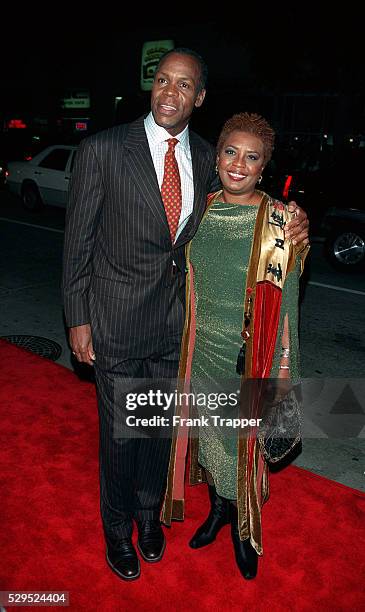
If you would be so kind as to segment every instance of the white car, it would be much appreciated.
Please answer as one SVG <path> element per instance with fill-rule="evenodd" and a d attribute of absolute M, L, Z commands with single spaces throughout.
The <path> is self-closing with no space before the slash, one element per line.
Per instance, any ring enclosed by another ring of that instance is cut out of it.
<path fill-rule="evenodd" d="M 19 161 L 9 162 L 7 168 L 8 173 L 6 181 L 10 191 L 21 196 L 25 207 L 29 210 L 35 210 L 46 204 L 62 207 L 66 207 L 71 173 L 77 146 L 69 145 L 54 145 L 48 147 L 28 161 Z"/>

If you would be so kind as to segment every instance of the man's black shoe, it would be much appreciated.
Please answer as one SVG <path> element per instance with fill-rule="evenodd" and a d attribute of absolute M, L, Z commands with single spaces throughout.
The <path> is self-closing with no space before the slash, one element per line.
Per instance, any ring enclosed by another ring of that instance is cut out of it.
<path fill-rule="evenodd" d="M 118 540 L 111 540 L 107 539 L 107 543 L 106 560 L 111 569 L 120 577 L 125 580 L 132 580 L 137 579 L 140 575 L 140 563 L 135 549 L 130 538 L 125 538 Z"/>
<path fill-rule="evenodd" d="M 138 533 L 138 537 L 137 546 L 140 553 L 144 560 L 151 563 L 161 561 L 166 545 L 166 540 L 159 520 L 145 520 L 143 521 L 137 521 Z"/>
<path fill-rule="evenodd" d="M 230 504 L 228 500 L 222 497 L 217 494 L 214 486 L 210 485 L 208 486 L 211 508 L 208 516 L 204 523 L 199 527 L 190 541 L 189 546 L 194 549 L 197 549 L 205 546 L 211 543 L 215 540 L 218 533 L 222 527 L 230 522 L 230 517 L 229 508 Z"/>

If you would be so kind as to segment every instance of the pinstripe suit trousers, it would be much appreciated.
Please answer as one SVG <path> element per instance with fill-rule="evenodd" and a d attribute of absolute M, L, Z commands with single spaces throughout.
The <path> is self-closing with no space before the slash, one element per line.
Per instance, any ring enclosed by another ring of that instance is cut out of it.
<path fill-rule="evenodd" d="M 118 539 L 132 536 L 132 520 L 159 519 L 164 493 L 172 438 L 138 438 L 118 437 L 114 435 L 115 402 L 114 388 L 122 378 L 155 379 L 173 379 L 177 377 L 182 329 L 185 313 L 181 290 L 183 283 L 182 274 L 178 273 L 171 283 L 171 299 L 168 318 L 166 324 L 166 333 L 154 353 L 144 358 L 121 359 L 97 355 L 95 366 L 95 374 L 97 387 L 100 431 L 99 463 L 100 467 L 100 505 L 105 537 Z"/>

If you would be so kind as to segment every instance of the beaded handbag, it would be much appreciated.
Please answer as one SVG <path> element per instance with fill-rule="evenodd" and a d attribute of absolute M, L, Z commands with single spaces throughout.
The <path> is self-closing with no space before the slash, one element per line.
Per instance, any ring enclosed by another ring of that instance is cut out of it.
<path fill-rule="evenodd" d="M 301 429 L 300 406 L 295 390 L 291 389 L 285 396 L 276 403 L 270 403 L 266 404 L 263 412 L 263 418 L 258 431 L 257 438 L 261 452 L 266 461 L 270 463 L 277 463 L 290 453 L 301 440 Z"/>

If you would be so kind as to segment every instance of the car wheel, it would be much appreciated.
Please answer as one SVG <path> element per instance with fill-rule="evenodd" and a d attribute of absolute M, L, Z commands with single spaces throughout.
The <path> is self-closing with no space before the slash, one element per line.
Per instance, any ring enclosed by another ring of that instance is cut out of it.
<path fill-rule="evenodd" d="M 22 199 L 24 207 L 28 210 L 33 211 L 39 210 L 43 206 L 43 202 L 40 195 L 38 188 L 34 183 L 25 183 L 22 188 Z"/>
<path fill-rule="evenodd" d="M 362 270 L 365 266 L 365 231 L 354 227 L 349 227 L 345 228 L 339 228 L 329 236 L 326 242 L 326 251 L 329 259 L 333 266 L 338 269 L 344 271 L 355 271 Z"/>

